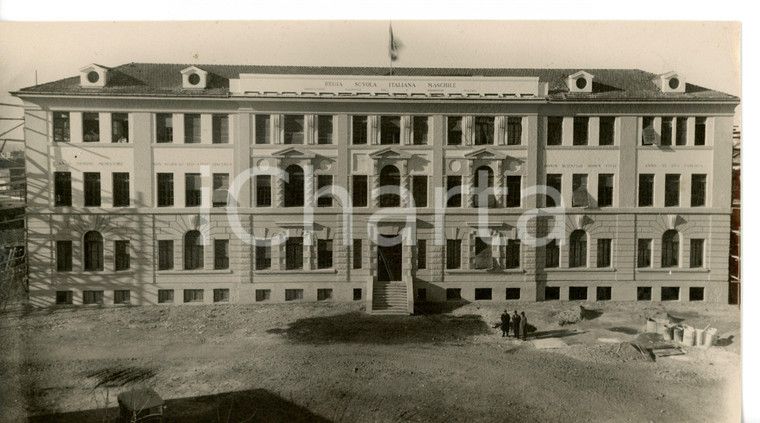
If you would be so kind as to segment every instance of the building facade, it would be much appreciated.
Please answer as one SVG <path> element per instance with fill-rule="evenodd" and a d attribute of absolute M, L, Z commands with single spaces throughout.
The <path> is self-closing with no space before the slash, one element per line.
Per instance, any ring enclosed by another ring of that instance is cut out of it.
<path fill-rule="evenodd" d="M 732 123 L 738 98 L 686 83 L 675 73 L 657 75 L 638 70 L 492 69 L 419 69 L 338 68 L 146 64 L 133 63 L 111 68 L 93 64 L 80 69 L 78 76 L 15 91 L 25 104 L 30 297 L 34 304 L 183 304 L 223 302 L 366 301 L 369 312 L 409 313 L 418 302 L 584 300 L 727 302 L 731 196 Z"/>

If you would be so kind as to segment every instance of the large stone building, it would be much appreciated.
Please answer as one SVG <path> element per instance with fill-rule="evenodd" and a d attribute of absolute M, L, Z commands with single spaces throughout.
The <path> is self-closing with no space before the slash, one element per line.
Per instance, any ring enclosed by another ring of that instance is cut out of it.
<path fill-rule="evenodd" d="M 189 65 L 132 63 L 112 68 L 91 64 L 71 78 L 22 89 L 13 94 L 25 101 L 30 295 L 34 304 L 122 304 L 313 301 L 366 301 L 368 311 L 410 313 L 415 302 L 585 300 L 727 302 L 731 195 L 732 123 L 738 98 L 687 83 L 675 73 L 657 75 L 639 70 L 581 69 L 393 69 L 373 68 Z M 556 188 L 558 196 L 535 195 L 534 187 Z M 378 187 L 392 187 L 406 196 L 374 192 Z M 238 177 L 243 183 L 226 192 Z"/>

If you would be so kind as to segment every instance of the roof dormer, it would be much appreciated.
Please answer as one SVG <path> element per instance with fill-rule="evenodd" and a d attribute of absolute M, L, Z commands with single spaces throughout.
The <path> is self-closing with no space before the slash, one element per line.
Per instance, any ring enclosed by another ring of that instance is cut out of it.
<path fill-rule="evenodd" d="M 571 93 L 592 93 L 592 88 L 594 75 L 591 74 L 585 71 L 580 71 L 568 76 L 565 80 L 566 84 L 569 89 Z"/>
<path fill-rule="evenodd" d="M 183 89 L 205 89 L 207 84 L 207 72 L 195 66 L 191 66 L 181 71 L 182 77 L 182 85 Z"/>
<path fill-rule="evenodd" d="M 661 92 L 666 93 L 685 93 L 685 83 L 681 79 L 677 73 L 672 71 L 657 76 L 652 82 L 659 88 Z"/>
<path fill-rule="evenodd" d="M 80 69 L 80 86 L 86 88 L 101 88 L 106 86 L 110 77 L 109 68 L 94 63 Z"/>

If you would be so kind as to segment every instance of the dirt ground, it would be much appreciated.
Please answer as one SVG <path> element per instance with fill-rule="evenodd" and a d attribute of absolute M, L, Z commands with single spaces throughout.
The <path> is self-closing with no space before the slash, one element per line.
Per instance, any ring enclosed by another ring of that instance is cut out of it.
<path fill-rule="evenodd" d="M 115 395 L 131 387 L 153 387 L 166 401 L 165 416 L 169 422 L 317 421 L 322 422 L 736 422 L 740 421 L 740 313 L 735 306 L 696 304 L 588 303 L 546 302 L 542 303 L 469 303 L 446 313 L 409 316 L 367 316 L 360 303 L 310 303 L 271 305 L 224 305 L 214 306 L 17 309 L 0 314 L 1 422 L 96 422 L 115 421 Z M 644 340 L 645 317 L 663 310 L 691 325 L 717 327 L 720 339 L 712 348 L 685 347 L 687 355 L 657 358 L 653 363 L 623 347 L 630 341 Z M 503 308 L 523 310 L 537 331 L 525 342 L 503 337 L 494 326 Z M 588 319 L 572 325 L 559 326 L 556 314 L 579 303 L 592 310 Z M 554 349 L 537 349 L 534 340 L 558 339 L 568 345 Z"/>

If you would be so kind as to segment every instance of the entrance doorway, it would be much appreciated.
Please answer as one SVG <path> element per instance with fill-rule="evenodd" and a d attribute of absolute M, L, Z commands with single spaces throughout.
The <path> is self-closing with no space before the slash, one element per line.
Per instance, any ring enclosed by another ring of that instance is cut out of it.
<path fill-rule="evenodd" d="M 384 282 L 389 281 L 402 281 L 402 246 L 400 243 L 392 246 L 377 246 L 378 256 L 378 281 Z"/>

